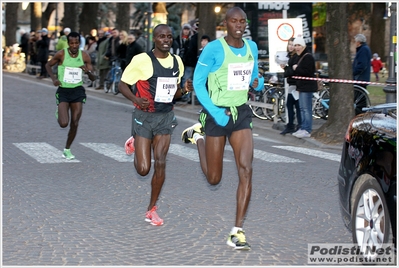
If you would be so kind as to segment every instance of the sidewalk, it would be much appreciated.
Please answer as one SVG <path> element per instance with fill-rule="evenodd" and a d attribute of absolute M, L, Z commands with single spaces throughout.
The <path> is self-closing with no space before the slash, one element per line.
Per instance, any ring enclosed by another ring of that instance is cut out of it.
<path fill-rule="evenodd" d="M 259 133 L 273 139 L 283 142 L 300 146 L 304 146 L 322 148 L 341 150 L 341 146 L 328 145 L 320 142 L 311 137 L 309 138 L 304 138 L 300 139 L 290 134 L 280 135 L 280 132 L 285 128 L 285 123 L 279 122 L 275 123 L 270 120 L 262 120 L 255 117 L 253 119 L 253 125 L 254 133 Z M 199 112 L 202 107 L 201 105 L 196 105 L 180 102 L 176 102 L 175 107 L 175 111 L 176 115 L 193 120 L 198 120 Z M 26 73 L 10 73 L 3 70 L 3 73 L 5 73 L 18 76 L 24 79 L 30 79 L 51 85 L 53 84 L 50 78 L 40 79 L 36 79 L 36 75 L 30 75 Z M 126 100 L 122 94 L 114 95 L 111 93 L 106 93 L 102 90 L 96 90 L 92 87 L 85 86 L 86 92 L 98 95 L 106 95 L 108 99 L 112 97 Z M 324 119 L 313 119 L 313 130 L 317 129 L 326 122 Z"/>

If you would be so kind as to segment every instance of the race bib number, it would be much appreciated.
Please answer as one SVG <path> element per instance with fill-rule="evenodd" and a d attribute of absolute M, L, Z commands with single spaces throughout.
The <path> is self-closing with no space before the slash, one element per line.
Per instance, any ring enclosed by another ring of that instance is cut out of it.
<path fill-rule="evenodd" d="M 81 82 L 82 80 L 82 69 L 80 68 L 69 67 L 65 67 L 64 73 L 63 82 L 73 84 L 77 84 Z"/>
<path fill-rule="evenodd" d="M 245 63 L 232 63 L 228 65 L 228 85 L 227 89 L 230 90 L 248 90 L 252 74 L 253 68 L 253 62 L 249 62 Z"/>
<path fill-rule="evenodd" d="M 177 78 L 175 77 L 158 77 L 157 80 L 156 94 L 155 95 L 154 101 L 157 102 L 169 103 L 173 101 L 174 96 L 177 90 Z"/>

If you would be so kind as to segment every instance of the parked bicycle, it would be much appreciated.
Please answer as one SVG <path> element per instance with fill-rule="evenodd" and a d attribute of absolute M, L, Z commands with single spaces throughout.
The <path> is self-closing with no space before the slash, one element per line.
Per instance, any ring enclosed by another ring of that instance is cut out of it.
<path fill-rule="evenodd" d="M 118 85 L 119 84 L 122 74 L 122 70 L 120 66 L 120 62 L 118 59 L 114 59 L 113 61 L 112 59 L 112 66 L 105 79 L 104 84 L 104 89 L 105 93 L 108 93 L 111 89 L 111 92 L 115 95 L 119 94 Z"/>
<path fill-rule="evenodd" d="M 321 118 L 326 120 L 328 117 L 329 105 L 330 95 L 329 88 L 328 84 L 324 84 L 324 86 L 322 90 L 314 93 L 313 95 L 312 106 L 313 116 L 317 118 Z M 355 114 L 357 115 L 363 112 L 362 109 L 366 107 L 370 107 L 371 103 L 367 89 L 358 85 L 353 85 L 354 93 L 354 104 Z"/>

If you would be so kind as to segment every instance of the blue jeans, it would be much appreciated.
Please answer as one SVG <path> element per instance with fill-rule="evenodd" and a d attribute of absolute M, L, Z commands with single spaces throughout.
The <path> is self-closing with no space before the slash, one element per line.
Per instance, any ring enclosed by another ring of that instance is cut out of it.
<path fill-rule="evenodd" d="M 306 130 L 307 132 L 311 133 L 312 129 L 312 102 L 313 92 L 300 92 L 299 95 L 299 104 L 301 112 L 301 116 L 302 120 L 301 127 L 302 130 Z"/>

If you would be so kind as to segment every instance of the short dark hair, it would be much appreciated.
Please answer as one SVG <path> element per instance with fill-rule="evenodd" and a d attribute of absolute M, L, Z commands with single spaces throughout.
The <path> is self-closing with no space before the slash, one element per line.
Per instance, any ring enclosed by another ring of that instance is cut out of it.
<path fill-rule="evenodd" d="M 69 33 L 67 37 L 68 43 L 69 43 L 71 37 L 74 38 L 78 38 L 79 43 L 79 45 L 81 41 L 80 34 L 77 32 L 72 32 L 70 33 Z"/>
<path fill-rule="evenodd" d="M 203 35 L 201 38 L 201 40 L 207 39 L 209 43 L 210 41 L 210 37 L 207 35 Z"/>

